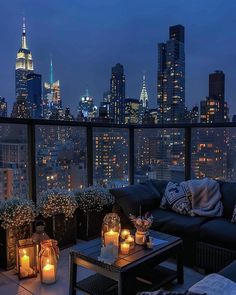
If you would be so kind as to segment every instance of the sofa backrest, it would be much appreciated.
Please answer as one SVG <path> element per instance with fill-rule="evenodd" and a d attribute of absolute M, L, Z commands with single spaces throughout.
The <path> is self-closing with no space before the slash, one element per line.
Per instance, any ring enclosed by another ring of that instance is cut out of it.
<path fill-rule="evenodd" d="M 146 181 L 145 183 L 141 183 L 120 188 L 110 189 L 110 191 L 115 198 L 115 203 L 121 207 L 125 215 L 129 216 L 130 213 L 134 215 L 144 214 L 148 211 L 159 207 L 161 200 L 161 195 L 156 187 L 152 183 L 151 181 Z"/>
<path fill-rule="evenodd" d="M 218 181 L 220 185 L 220 189 L 222 198 L 223 210 L 223 216 L 226 218 L 231 220 L 232 218 L 234 207 L 236 204 L 236 183 L 232 183 L 223 181 Z"/>

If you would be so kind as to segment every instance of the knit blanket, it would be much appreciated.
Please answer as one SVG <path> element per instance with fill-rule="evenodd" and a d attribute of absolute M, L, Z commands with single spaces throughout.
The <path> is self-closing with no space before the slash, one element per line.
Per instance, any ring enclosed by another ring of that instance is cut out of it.
<path fill-rule="evenodd" d="M 195 216 L 195 215 L 209 217 L 218 217 L 222 216 L 223 210 L 223 206 L 221 200 L 221 195 L 218 182 L 213 179 L 205 178 L 201 180 L 190 180 L 186 182 L 186 184 L 191 194 L 191 207 L 192 207 L 190 215 Z"/>
<path fill-rule="evenodd" d="M 236 283 L 235 283 L 227 278 L 218 274 L 210 274 L 192 286 L 189 290 L 190 292 L 199 293 L 205 293 L 208 295 L 236 295 Z"/>

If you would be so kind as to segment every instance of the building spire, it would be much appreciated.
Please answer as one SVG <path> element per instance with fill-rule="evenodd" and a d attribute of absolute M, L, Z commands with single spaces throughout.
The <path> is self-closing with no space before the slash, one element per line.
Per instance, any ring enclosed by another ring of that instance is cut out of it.
<path fill-rule="evenodd" d="M 148 106 L 148 95 L 146 87 L 146 78 L 144 73 L 143 75 L 142 90 L 141 89 L 140 99 L 140 103 L 142 103 L 143 108 L 147 108 Z"/>
<path fill-rule="evenodd" d="M 51 57 L 50 64 L 50 84 L 52 85 L 54 81 L 53 74 L 53 66 L 52 59 Z"/>
<path fill-rule="evenodd" d="M 27 48 L 26 35 L 26 28 L 25 21 L 25 17 L 23 17 L 23 23 L 22 38 L 22 44 L 21 45 L 22 49 L 29 49 Z"/>

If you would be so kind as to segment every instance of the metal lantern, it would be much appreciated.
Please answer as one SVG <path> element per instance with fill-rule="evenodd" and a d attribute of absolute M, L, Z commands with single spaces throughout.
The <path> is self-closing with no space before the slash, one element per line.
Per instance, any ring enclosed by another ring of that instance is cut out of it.
<path fill-rule="evenodd" d="M 46 240 L 41 242 L 41 250 L 39 254 L 40 272 L 41 282 L 47 284 L 52 284 L 56 282 L 57 274 L 57 266 L 59 255 L 59 250 L 57 245 L 57 241 L 55 240 L 49 239 L 51 240 Z"/>
<path fill-rule="evenodd" d="M 120 233 L 121 229 L 120 218 L 117 213 L 108 213 L 110 214 L 106 214 L 103 220 L 102 227 L 102 240 L 103 246 L 106 246 L 110 244 L 114 244 L 113 245 L 118 247 L 119 249 L 119 241 Z"/>
<path fill-rule="evenodd" d="M 21 239 L 23 240 L 18 240 L 16 248 L 16 253 L 17 257 L 16 258 L 17 266 L 17 270 L 19 279 L 29 278 L 38 276 L 37 275 L 37 268 L 36 251 L 36 247 L 32 239 Z"/>

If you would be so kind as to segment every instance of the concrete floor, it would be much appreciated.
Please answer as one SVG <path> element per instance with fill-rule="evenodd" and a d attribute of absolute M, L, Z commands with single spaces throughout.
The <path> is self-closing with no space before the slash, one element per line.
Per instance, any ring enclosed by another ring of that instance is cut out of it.
<path fill-rule="evenodd" d="M 0 272 L 0 295 L 14 295 L 18 294 L 23 295 L 28 295 L 32 294 L 37 295 L 67 295 L 69 288 L 69 256 L 70 248 L 61 251 L 60 256 L 58 270 L 58 278 L 56 283 L 52 285 L 44 285 L 40 283 L 40 277 L 23 280 L 19 281 L 17 276 L 13 270 L 5 272 Z M 174 282 L 164 287 L 169 290 L 181 291 L 185 291 L 191 286 L 198 281 L 203 278 L 203 275 L 189 268 L 185 267 L 184 272 L 185 282 L 183 285 L 179 285 Z M 92 272 L 85 269 L 79 268 L 78 272 L 80 280 L 90 275 Z M 175 264 L 171 261 L 168 261 L 162 264 L 171 268 L 175 268 Z M 79 295 L 84 293 L 78 291 L 77 294 Z M 83 242 L 79 241 L 79 243 L 87 243 Z"/>

